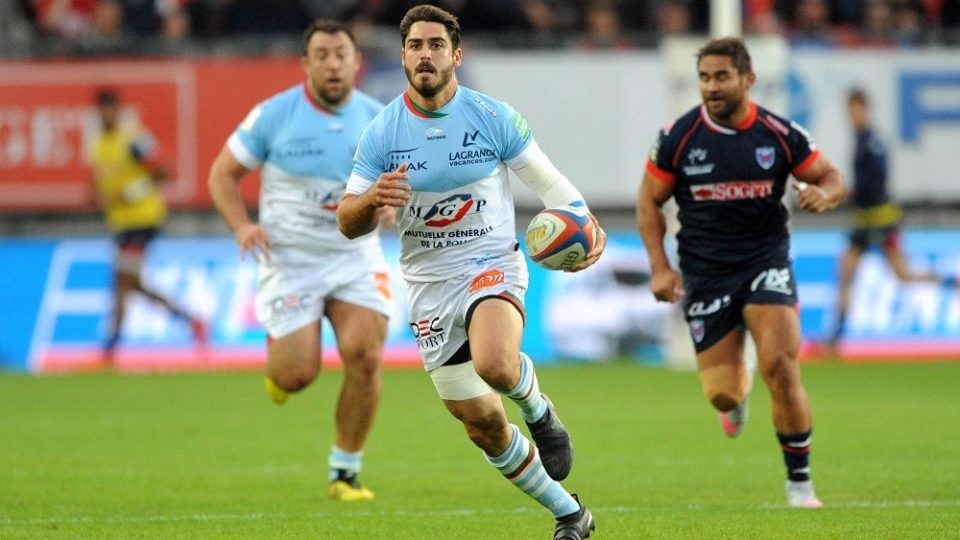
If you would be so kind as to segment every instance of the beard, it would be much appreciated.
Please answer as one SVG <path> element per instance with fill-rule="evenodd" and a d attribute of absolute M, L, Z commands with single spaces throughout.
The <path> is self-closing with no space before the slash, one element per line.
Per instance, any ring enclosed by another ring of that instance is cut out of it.
<path fill-rule="evenodd" d="M 341 84 L 337 89 L 333 90 L 329 89 L 324 85 L 318 86 L 317 91 L 318 95 L 328 104 L 337 106 L 341 105 L 348 95 L 350 88 L 346 85 Z"/>
<path fill-rule="evenodd" d="M 415 80 L 417 74 L 415 68 L 404 68 L 408 81 L 420 95 L 426 98 L 433 98 L 448 84 L 452 77 L 453 71 L 452 67 L 446 70 L 436 70 L 437 80 L 435 84 L 422 83 L 418 84 Z"/>
<path fill-rule="evenodd" d="M 728 101 L 726 106 L 722 109 L 718 115 L 718 117 L 724 119 L 728 119 L 739 109 L 743 101 L 742 98 L 734 101 Z"/>
<path fill-rule="evenodd" d="M 711 115 L 718 120 L 729 120 L 735 112 L 739 109 L 743 102 L 743 95 L 734 95 L 732 96 L 724 96 L 725 104 L 721 110 L 715 112 L 711 110 Z M 707 102 L 706 97 L 704 99 L 705 105 Z M 710 110 L 709 105 L 708 106 L 708 110 Z"/>
<path fill-rule="evenodd" d="M 333 105 L 340 105 L 344 100 L 348 91 L 345 87 L 335 92 L 329 91 L 321 87 L 318 93 L 321 98 L 327 103 Z"/>
<path fill-rule="evenodd" d="M 322 102 L 330 106 L 340 106 L 346 100 L 350 93 L 352 86 L 341 80 L 340 84 L 329 88 L 324 81 L 317 79 L 310 79 L 310 88 L 313 94 L 322 100 Z"/>

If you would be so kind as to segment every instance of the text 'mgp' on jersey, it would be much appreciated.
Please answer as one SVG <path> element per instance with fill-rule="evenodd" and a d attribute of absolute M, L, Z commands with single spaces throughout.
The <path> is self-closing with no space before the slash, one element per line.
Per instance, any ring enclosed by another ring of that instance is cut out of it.
<path fill-rule="evenodd" d="M 407 206 L 398 209 L 397 224 L 401 242 L 401 266 L 406 280 L 418 282 L 438 281 L 471 272 L 471 267 L 514 252 L 516 248 L 515 212 L 507 168 L 517 169 L 527 165 L 532 136 L 523 118 L 507 104 L 460 85 L 453 98 L 437 111 L 426 111 L 416 106 L 405 93 L 392 101 L 374 120 L 362 136 L 347 191 L 358 195 L 368 190 L 382 173 L 394 170 L 402 163 L 407 163 L 412 194 Z"/>
<path fill-rule="evenodd" d="M 704 106 L 694 108 L 663 129 L 650 152 L 646 168 L 647 172 L 660 181 L 674 184 L 673 195 L 678 205 L 681 228 L 677 235 L 681 270 L 688 273 L 722 274 L 734 269 L 746 267 L 772 255 L 787 256 L 789 251 L 788 212 L 782 201 L 790 174 L 799 174 L 816 160 L 819 154 L 803 127 L 751 103 L 749 117 L 734 129 L 719 125 L 710 118 Z"/>
<path fill-rule="evenodd" d="M 382 108 L 382 104 L 355 88 L 349 100 L 334 112 L 324 108 L 310 95 L 305 83 L 300 83 L 265 100 L 254 107 L 228 140 L 227 145 L 234 157 L 248 170 L 261 169 L 261 185 L 259 205 L 259 222 L 270 234 L 273 257 L 279 263 L 308 264 L 331 251 L 345 251 L 379 247 L 379 238 L 376 233 L 350 242 L 338 230 L 336 212 L 353 164 L 353 156 L 362 131 Z"/>

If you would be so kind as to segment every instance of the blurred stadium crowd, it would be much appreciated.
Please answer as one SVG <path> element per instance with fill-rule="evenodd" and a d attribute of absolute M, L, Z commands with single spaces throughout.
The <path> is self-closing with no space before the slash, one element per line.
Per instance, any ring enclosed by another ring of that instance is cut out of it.
<path fill-rule="evenodd" d="M 2 0 L 0 7 L 0 57 L 229 54 L 297 51 L 299 34 L 312 18 L 323 17 L 352 21 L 362 44 L 371 48 L 394 46 L 396 25 L 407 9 L 423 0 Z M 653 47 L 663 35 L 682 33 L 705 33 L 709 25 L 709 2 L 688 0 L 435 0 L 436 4 L 459 15 L 467 37 L 483 46 L 508 47 L 577 47 L 589 50 Z M 787 36 L 795 45 L 897 47 L 960 43 L 960 0 L 742 0 L 745 33 L 775 32 Z"/>

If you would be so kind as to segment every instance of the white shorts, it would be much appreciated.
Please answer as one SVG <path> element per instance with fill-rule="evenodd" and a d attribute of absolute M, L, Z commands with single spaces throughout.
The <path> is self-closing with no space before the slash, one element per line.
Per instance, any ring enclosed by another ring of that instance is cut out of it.
<path fill-rule="evenodd" d="M 389 317 L 391 313 L 392 305 L 388 268 L 382 251 L 378 248 L 331 254 L 323 259 L 322 263 L 310 265 L 278 265 L 266 261 L 259 266 L 259 286 L 256 298 L 256 316 L 271 338 L 278 339 L 310 323 L 320 320 L 323 315 L 326 300 L 334 299 L 373 310 Z"/>
<path fill-rule="evenodd" d="M 477 266 L 474 272 L 439 282 L 420 283 L 408 282 L 408 321 L 417 343 L 426 371 L 433 371 L 449 360 L 467 342 L 466 325 L 468 312 L 477 301 L 486 297 L 497 297 L 510 302 L 524 315 L 524 297 L 528 284 L 528 273 L 523 255 L 518 251 L 507 256 L 492 260 Z"/>

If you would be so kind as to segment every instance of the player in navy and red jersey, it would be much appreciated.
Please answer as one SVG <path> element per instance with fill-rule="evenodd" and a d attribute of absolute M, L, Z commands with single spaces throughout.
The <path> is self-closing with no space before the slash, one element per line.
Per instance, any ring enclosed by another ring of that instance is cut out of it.
<path fill-rule="evenodd" d="M 789 254 L 788 212 L 781 201 L 791 174 L 799 181 L 793 184 L 801 210 L 820 213 L 834 208 L 844 196 L 843 175 L 811 142 L 803 128 L 750 102 L 749 92 L 756 79 L 746 45 L 740 38 L 722 38 L 707 43 L 698 53 L 697 66 L 703 103 L 663 130 L 651 151 L 638 198 L 637 223 L 652 264 L 651 289 L 658 300 L 673 302 L 682 300 L 694 343 L 703 392 L 720 414 L 725 433 L 736 437 L 745 423 L 752 375 L 744 360 L 745 331 L 749 331 L 756 344 L 760 374 L 771 391 L 774 424 L 787 467 L 787 502 L 794 507 L 820 507 L 808 474 L 811 425 L 809 401 L 801 380 L 797 358 L 800 338 L 796 286 Z M 679 207 L 679 274 L 671 265 L 664 248 L 665 222 L 662 205 L 673 196 Z"/>
<path fill-rule="evenodd" d="M 882 140 L 870 123 L 869 105 L 866 93 L 861 89 L 852 89 L 847 97 L 848 113 L 855 138 L 853 157 L 853 187 L 851 201 L 854 211 L 854 227 L 849 236 L 849 245 L 841 259 L 836 324 L 827 344 L 829 357 L 837 354 L 837 346 L 844 332 L 852 282 L 859 262 L 865 251 L 875 246 L 880 246 L 887 262 L 898 280 L 905 282 L 942 282 L 947 286 L 956 285 L 956 276 L 939 277 L 929 272 L 916 272 L 909 268 L 900 240 L 900 225 L 902 210 L 890 197 L 888 189 L 888 152 Z"/>

